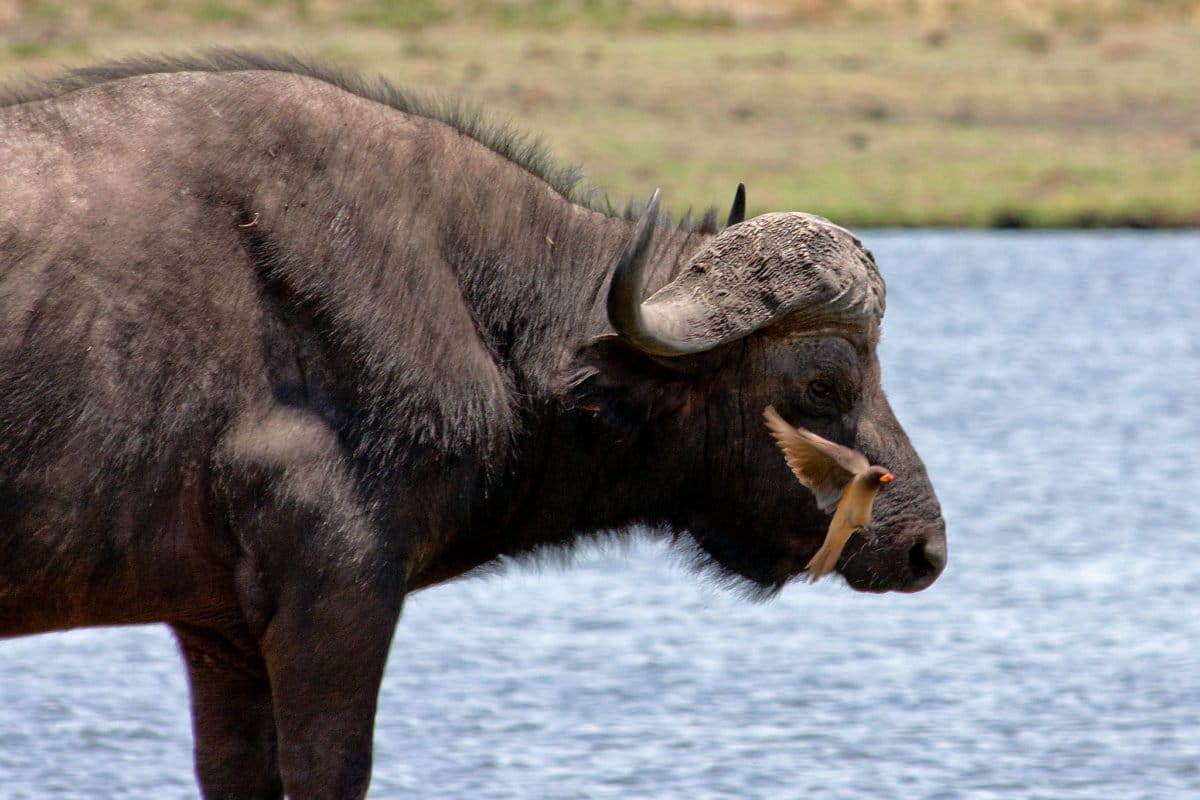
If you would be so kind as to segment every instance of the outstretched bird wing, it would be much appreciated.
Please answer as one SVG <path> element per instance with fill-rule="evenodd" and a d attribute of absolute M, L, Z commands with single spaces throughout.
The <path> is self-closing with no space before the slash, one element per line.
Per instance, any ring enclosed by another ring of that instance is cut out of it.
<path fill-rule="evenodd" d="M 795 428 L 782 419 L 771 405 L 764 410 L 764 420 L 771 434 L 784 454 L 786 462 L 801 484 L 813 492 L 822 511 L 832 513 L 847 486 L 854 476 L 868 469 L 870 464 L 861 453 L 825 439 L 807 430 Z"/>

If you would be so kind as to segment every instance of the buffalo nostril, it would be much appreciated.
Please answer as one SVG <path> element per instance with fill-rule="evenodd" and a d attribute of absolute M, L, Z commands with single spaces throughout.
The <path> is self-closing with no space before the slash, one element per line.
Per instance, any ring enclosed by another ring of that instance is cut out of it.
<path fill-rule="evenodd" d="M 914 579 L 913 591 L 918 591 L 931 585 L 944 569 L 947 557 L 944 537 L 939 537 L 933 540 L 922 539 L 915 543 L 909 552 L 909 566 Z"/>

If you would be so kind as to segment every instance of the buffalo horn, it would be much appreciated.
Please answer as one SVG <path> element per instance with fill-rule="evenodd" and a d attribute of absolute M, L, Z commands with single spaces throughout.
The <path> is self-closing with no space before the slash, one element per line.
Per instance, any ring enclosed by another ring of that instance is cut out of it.
<path fill-rule="evenodd" d="M 735 193 L 735 197 L 726 223 L 727 227 L 743 222 L 745 219 L 745 214 L 746 196 L 744 183 L 739 183 Z"/>
<path fill-rule="evenodd" d="M 607 302 L 607 310 L 610 323 L 621 338 L 648 354 L 663 357 L 680 356 L 705 350 L 708 346 L 702 342 L 690 342 L 678 339 L 656 324 L 658 320 L 648 319 L 642 299 L 646 257 L 658 220 L 660 190 L 656 189 L 638 222 L 632 237 L 624 249 L 613 275 Z"/>
<path fill-rule="evenodd" d="M 766 214 L 722 231 L 701 248 L 678 275 L 646 301 L 641 300 L 646 257 L 657 217 L 658 195 L 656 191 L 615 271 L 608 299 L 609 319 L 617 333 L 626 341 L 653 357 L 673 357 L 703 352 L 768 327 L 778 327 L 791 334 L 806 336 L 843 336 L 855 341 L 867 341 L 883 315 L 885 288 L 872 256 L 851 233 L 821 217 L 795 212 Z"/>

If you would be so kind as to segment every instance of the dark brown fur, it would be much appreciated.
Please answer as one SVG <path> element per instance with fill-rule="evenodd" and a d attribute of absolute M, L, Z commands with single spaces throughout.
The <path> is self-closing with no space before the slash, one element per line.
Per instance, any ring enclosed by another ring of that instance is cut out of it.
<path fill-rule="evenodd" d="M 0 456 L 0 637 L 86 625 L 165 621 L 178 633 L 191 679 L 200 784 L 209 797 L 358 797 L 367 790 L 376 692 L 404 594 L 496 561 L 639 525 L 690 541 L 710 564 L 769 593 L 797 574 L 822 540 L 826 520 L 781 467 L 758 417 L 767 403 L 820 434 L 856 447 L 904 476 L 903 487 L 880 494 L 873 539 L 848 548 L 841 571 L 859 589 L 923 588 L 941 568 L 922 561 L 925 544 L 940 542 L 942 519 L 923 469 L 882 395 L 873 346 L 766 331 L 689 360 L 685 370 L 651 359 L 609 337 L 603 308 L 609 274 L 633 227 L 522 138 L 473 115 L 288 59 L 224 53 L 198 60 L 148 60 L 97 68 L 8 93 L 0 113 Z M 703 224 L 660 232 L 653 245 L 651 286 L 663 285 L 712 234 L 711 213 Z M 808 392 L 818 382 L 837 388 L 832 399 Z"/>

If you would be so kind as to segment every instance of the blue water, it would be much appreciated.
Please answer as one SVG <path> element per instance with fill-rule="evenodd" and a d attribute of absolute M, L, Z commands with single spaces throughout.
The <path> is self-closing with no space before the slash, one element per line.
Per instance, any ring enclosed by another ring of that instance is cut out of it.
<path fill-rule="evenodd" d="M 656 544 L 591 554 L 569 569 L 521 570 L 437 588 L 411 598 L 396 639 L 380 706 L 372 798 L 934 798 L 1200 798 L 1200 337 L 1200 233 L 1000 233 L 867 231 L 890 287 L 881 356 L 890 399 L 923 456 L 942 500 L 950 538 L 950 568 L 934 587 L 920 595 L 859 596 L 836 582 L 792 586 L 773 602 L 755 606 L 698 580 Z M 0 642 L 0 798 L 194 798 L 186 689 L 172 641 L 163 628 L 84 631 Z"/>

